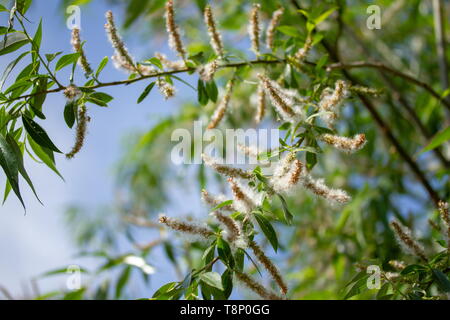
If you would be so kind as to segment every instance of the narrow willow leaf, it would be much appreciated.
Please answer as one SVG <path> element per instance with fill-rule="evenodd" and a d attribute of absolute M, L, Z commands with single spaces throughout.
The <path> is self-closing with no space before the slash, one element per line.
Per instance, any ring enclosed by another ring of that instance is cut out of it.
<path fill-rule="evenodd" d="M 38 82 L 36 87 L 34 91 L 32 92 L 37 93 L 39 93 L 35 95 L 31 101 L 30 105 L 33 111 L 39 118 L 44 119 L 46 118 L 44 114 L 42 112 L 42 106 L 45 100 L 47 95 L 45 92 L 47 90 L 48 80 L 48 79 L 43 77 L 38 79 Z M 44 92 L 42 93 L 39 92 Z"/>
<path fill-rule="evenodd" d="M 130 266 L 126 266 L 117 281 L 115 293 L 115 298 L 117 299 L 121 297 L 123 289 L 128 281 L 130 277 L 131 272 L 131 268 Z"/>
<path fill-rule="evenodd" d="M 62 153 L 53 143 L 50 139 L 48 135 L 43 128 L 30 118 L 24 115 L 22 117 L 22 121 L 27 132 L 32 138 L 36 143 L 53 151 L 60 153 Z"/>
<path fill-rule="evenodd" d="M 62 179 L 64 180 L 63 176 L 60 174 L 55 165 L 55 161 L 54 158 L 53 153 L 51 150 L 41 146 L 37 144 L 28 134 L 27 139 L 31 148 L 37 157 L 53 171 Z"/>
<path fill-rule="evenodd" d="M 35 34 L 33 38 L 33 42 L 36 47 L 36 49 L 39 49 L 41 45 L 42 39 L 42 18 L 41 18 L 37 29 Z"/>
<path fill-rule="evenodd" d="M 448 127 L 439 132 L 435 135 L 427 146 L 420 151 L 420 153 L 423 153 L 434 149 L 438 147 L 447 141 L 450 140 L 450 126 L 448 126 Z"/>
<path fill-rule="evenodd" d="M 433 275 L 440 289 L 445 292 L 450 292 L 450 281 L 448 276 L 441 271 L 437 269 L 432 269 Z"/>
<path fill-rule="evenodd" d="M 76 104 L 74 101 L 70 101 L 66 103 L 64 110 L 64 117 L 65 121 L 69 128 L 72 128 L 75 122 L 76 116 Z"/>
<path fill-rule="evenodd" d="M 234 267 L 234 259 L 229 245 L 226 241 L 219 237 L 217 240 L 217 249 L 219 257 L 226 265 L 232 268 Z"/>
<path fill-rule="evenodd" d="M 106 55 L 101 61 L 96 71 L 95 75 L 96 79 L 100 74 L 106 65 L 107 65 L 108 61 L 108 57 Z"/>
<path fill-rule="evenodd" d="M 75 63 L 78 61 L 80 54 L 78 53 L 70 53 L 72 54 L 68 54 L 61 57 L 56 64 L 55 69 L 55 71 L 58 71 L 67 66 Z"/>
<path fill-rule="evenodd" d="M 23 154 L 19 146 L 15 140 L 12 136 L 8 134 L 6 138 L 7 141 L 11 147 L 11 149 L 14 153 L 17 161 L 18 170 L 21 175 L 29 185 L 38 201 L 42 204 L 43 204 L 41 200 L 39 198 L 32 182 L 24 166 L 23 158 Z"/>
<path fill-rule="evenodd" d="M 140 103 L 146 98 L 153 88 L 155 84 L 155 82 L 152 82 L 146 87 L 139 97 L 137 101 L 138 105 Z"/>
<path fill-rule="evenodd" d="M 200 279 L 210 286 L 213 287 L 214 287 L 222 291 L 224 290 L 223 284 L 222 283 L 222 279 L 219 273 L 215 272 L 207 272 L 200 275 Z"/>
<path fill-rule="evenodd" d="M 25 210 L 25 205 L 22 197 L 20 192 L 19 183 L 19 172 L 18 161 L 14 151 L 10 145 L 2 135 L 0 135 L 0 165 L 3 169 L 7 178 L 11 185 L 12 189 L 20 201 Z"/>
<path fill-rule="evenodd" d="M 17 50 L 24 45 L 29 42 L 28 38 L 22 33 L 16 32 L 11 34 L 8 37 L 2 41 L 0 41 L 0 56 L 13 52 Z"/>
<path fill-rule="evenodd" d="M 17 0 L 16 2 L 16 6 L 17 10 L 21 15 L 25 15 L 25 14 L 28 10 L 31 5 L 32 1 L 33 0 Z"/>
<path fill-rule="evenodd" d="M 255 212 L 254 214 L 255 218 L 264 234 L 271 244 L 275 251 L 276 252 L 278 248 L 278 240 L 277 235 L 272 225 L 271 224 L 262 214 Z"/>
<path fill-rule="evenodd" d="M 212 80 L 207 82 L 206 82 L 205 86 L 209 99 L 214 102 L 217 102 L 218 96 L 218 89 L 214 80 Z"/>
<path fill-rule="evenodd" d="M 14 60 L 8 64 L 8 65 L 5 69 L 0 80 L 0 90 L 2 90 L 5 82 L 7 78 L 11 72 L 21 59 L 31 52 L 28 51 L 23 53 L 18 57 Z"/>
<path fill-rule="evenodd" d="M 278 196 L 282 204 L 282 206 L 284 214 L 286 221 L 288 224 L 292 224 L 293 216 L 291 212 L 289 210 L 286 201 L 283 196 L 282 196 L 278 194 Z"/>

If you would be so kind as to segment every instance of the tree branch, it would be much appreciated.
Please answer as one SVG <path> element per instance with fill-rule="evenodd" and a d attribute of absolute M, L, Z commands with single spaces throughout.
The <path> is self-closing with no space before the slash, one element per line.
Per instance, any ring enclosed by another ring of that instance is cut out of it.
<path fill-rule="evenodd" d="M 421 87 L 427 91 L 438 100 L 446 106 L 449 111 L 450 109 L 450 102 L 442 98 L 442 96 L 434 90 L 431 86 L 426 83 L 419 80 L 412 76 L 390 67 L 382 63 L 378 62 L 374 62 L 358 61 L 359 62 L 343 63 L 340 62 L 329 65 L 328 70 L 339 69 L 363 68 L 365 67 L 370 68 L 374 68 L 382 70 L 404 79 L 420 87 Z"/>

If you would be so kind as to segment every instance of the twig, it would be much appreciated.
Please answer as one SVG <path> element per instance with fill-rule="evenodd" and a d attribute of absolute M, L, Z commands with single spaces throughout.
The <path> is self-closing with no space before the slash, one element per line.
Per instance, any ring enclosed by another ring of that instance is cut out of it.
<path fill-rule="evenodd" d="M 147 79 L 154 78 L 162 77 L 164 76 L 195 71 L 197 68 L 189 67 L 184 68 L 176 70 L 165 71 L 142 76 L 132 79 L 117 81 L 101 83 L 92 86 L 88 86 L 80 87 L 82 89 L 96 89 L 104 87 L 114 86 L 119 85 L 128 85 L 140 81 Z M 219 68 L 236 68 L 248 65 L 267 64 L 271 64 L 286 63 L 286 60 L 282 59 L 280 60 L 254 60 L 242 62 L 232 63 L 221 65 L 220 64 Z M 2 102 L 3 103 L 9 103 L 18 100 L 33 97 L 33 96 L 63 91 L 67 87 L 61 86 L 61 87 L 49 90 L 37 92 L 13 98 Z"/>
<path fill-rule="evenodd" d="M 446 57 L 446 52 L 445 29 L 443 16 L 445 16 L 444 12 L 444 8 L 441 0 L 433 0 L 433 8 L 434 26 L 435 32 L 436 48 L 439 66 L 442 89 L 445 90 L 449 88 L 448 67 Z M 446 96 L 445 100 L 450 103 L 450 96 Z"/>
<path fill-rule="evenodd" d="M 450 109 L 450 102 L 449 102 L 442 98 L 442 96 L 437 92 L 428 84 L 419 80 L 412 76 L 390 67 L 382 63 L 378 62 L 374 62 L 358 61 L 359 62 L 345 63 L 340 62 L 332 64 L 327 67 L 328 70 L 339 69 L 365 68 L 363 67 L 380 69 L 387 72 L 402 78 L 420 87 L 421 87 L 427 91 L 438 100 L 442 102 L 446 106 L 449 111 Z"/>

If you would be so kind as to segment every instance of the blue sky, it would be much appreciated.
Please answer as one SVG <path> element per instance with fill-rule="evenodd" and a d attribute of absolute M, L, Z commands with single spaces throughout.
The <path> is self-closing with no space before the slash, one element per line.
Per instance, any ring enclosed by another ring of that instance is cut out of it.
<path fill-rule="evenodd" d="M 4 206 L 0 207 L 0 284 L 15 294 L 23 294 L 23 285 L 28 286 L 30 278 L 48 270 L 79 262 L 73 256 L 77 251 L 72 242 L 70 234 L 63 220 L 63 214 L 68 205 L 74 203 L 94 209 L 112 201 L 114 186 L 113 166 L 122 156 L 123 137 L 129 132 L 147 130 L 158 119 L 166 113 L 176 109 L 177 99 L 165 102 L 155 89 L 146 101 L 138 105 L 135 101 L 147 83 L 139 83 L 129 87 L 115 87 L 102 90 L 116 97 L 108 109 L 90 105 L 89 110 L 91 121 L 85 146 L 73 160 L 67 160 L 60 154 L 56 160 L 58 169 L 65 178 L 65 182 L 45 166 L 26 158 L 26 166 L 44 206 L 40 205 L 23 181 L 21 189 L 27 206 L 26 216 L 18 200 L 11 195 Z M 28 15 L 34 32 L 41 16 L 43 20 L 43 31 L 42 53 L 48 53 L 60 51 L 71 52 L 70 41 L 70 31 L 66 27 L 64 14 L 59 6 L 59 1 L 35 1 Z M 95 68 L 104 56 L 112 56 L 112 51 L 104 32 L 104 13 L 109 9 L 115 10 L 119 26 L 121 8 L 108 8 L 104 1 L 96 1 L 81 10 L 82 39 L 87 40 L 85 47 L 90 61 Z M 61 93 L 48 95 L 44 108 L 47 120 L 40 122 L 59 149 L 69 151 L 74 141 L 74 131 L 67 128 L 63 119 L 63 110 L 65 101 Z M 124 37 L 131 52 L 138 58 L 149 58 L 154 51 L 167 51 L 163 38 L 144 42 L 139 35 L 133 36 L 133 32 L 128 32 Z M 64 286 L 65 279 L 61 277 L 56 279 L 40 280 L 38 285 L 44 290 Z M 128 76 L 113 68 L 110 62 L 103 73 L 102 79 L 124 79 Z M 0 56 L 0 65 L 2 70 L 11 59 L 13 55 Z M 179 86 L 178 99 L 193 92 Z M 61 72 L 58 77 L 67 85 L 68 72 Z M 7 25 L 7 15 L 3 13 L 0 17 L 0 25 Z M 5 179 L 2 173 L 0 177 L 0 189 L 4 187 Z M 84 83 L 84 79 L 78 74 L 78 82 Z"/>

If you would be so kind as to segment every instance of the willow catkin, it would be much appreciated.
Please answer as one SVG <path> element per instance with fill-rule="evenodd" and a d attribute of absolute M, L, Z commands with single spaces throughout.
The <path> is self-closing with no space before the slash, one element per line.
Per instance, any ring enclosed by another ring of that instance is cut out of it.
<path fill-rule="evenodd" d="M 219 66 L 217 59 L 214 60 L 208 63 L 199 69 L 199 73 L 201 80 L 205 81 L 206 82 L 213 80 L 215 73 L 218 70 Z"/>
<path fill-rule="evenodd" d="M 169 37 L 169 47 L 177 53 L 177 55 L 185 61 L 186 59 L 186 51 L 182 42 L 180 33 L 179 28 L 175 22 L 174 13 L 173 0 L 167 0 L 165 8 L 165 12 L 166 26 Z"/>
<path fill-rule="evenodd" d="M 204 238 L 208 238 L 214 235 L 214 232 L 207 228 L 196 224 L 183 221 L 173 218 L 171 218 L 163 214 L 159 215 L 159 222 L 176 231 L 192 235 L 196 235 L 200 236 Z"/>
<path fill-rule="evenodd" d="M 287 285 L 282 276 L 279 270 L 273 263 L 265 254 L 255 241 L 250 240 L 248 244 L 249 247 L 253 252 L 255 256 L 268 272 L 280 288 L 281 293 L 286 296 L 288 289 Z"/>
<path fill-rule="evenodd" d="M 136 72 L 140 73 L 133 59 L 126 48 L 124 43 L 119 35 L 114 21 L 114 17 L 112 11 L 107 11 L 106 16 L 107 21 L 105 25 L 105 29 L 109 39 L 112 45 L 115 50 L 115 54 L 112 58 L 116 66 L 124 69 L 128 71 Z"/>
<path fill-rule="evenodd" d="M 78 99 L 80 97 L 81 93 L 80 89 L 76 86 L 72 84 L 71 84 L 64 89 L 63 93 L 68 102 L 71 102 Z"/>
<path fill-rule="evenodd" d="M 157 86 L 159 90 L 166 100 L 174 96 L 175 96 L 176 91 L 174 87 L 166 81 L 160 78 L 156 81 Z"/>
<path fill-rule="evenodd" d="M 237 210 L 246 214 L 250 214 L 257 206 L 261 204 L 262 200 L 261 196 L 253 192 L 248 188 L 243 186 L 239 183 L 233 178 L 228 179 L 233 196 L 234 202 L 233 200 L 233 205 Z"/>
<path fill-rule="evenodd" d="M 447 239 L 447 244 L 449 254 L 450 252 L 450 220 L 449 207 L 448 203 L 443 201 L 439 201 L 438 205 L 441 218 L 445 227 L 445 235 Z"/>
<path fill-rule="evenodd" d="M 296 93 L 291 90 L 285 89 L 280 87 L 276 82 L 271 80 L 266 76 L 262 74 L 257 74 L 261 85 L 265 92 L 269 97 L 272 104 L 280 115 L 284 121 L 293 122 L 297 122 L 299 115 L 294 111 L 297 109 L 295 105 L 295 97 Z"/>
<path fill-rule="evenodd" d="M 214 112 L 207 127 L 207 129 L 212 129 L 216 128 L 225 115 L 227 109 L 228 109 L 234 84 L 234 79 L 230 79 L 232 80 L 229 80 L 226 86 L 225 94 L 219 103 Z"/>
<path fill-rule="evenodd" d="M 251 49 L 258 57 L 260 54 L 260 35 L 261 31 L 259 14 L 260 12 L 260 4 L 255 3 L 252 7 L 250 14 L 248 29 L 249 37 L 250 35 L 251 45 Z"/>
<path fill-rule="evenodd" d="M 257 105 L 255 117 L 255 121 L 258 125 L 261 122 L 265 115 L 266 107 L 266 96 L 265 91 L 261 83 L 258 85 L 257 94 Z"/>
<path fill-rule="evenodd" d="M 213 208 L 217 206 L 227 200 L 227 198 L 222 194 L 221 194 L 217 196 L 211 195 L 207 190 L 203 189 L 201 192 L 201 198 L 203 202 Z M 221 210 L 231 211 L 232 212 L 237 211 L 233 206 L 232 204 L 221 207 Z"/>
<path fill-rule="evenodd" d="M 359 150 L 363 148 L 366 142 L 365 134 L 360 134 L 356 135 L 352 138 L 344 137 L 328 134 L 324 134 L 320 136 L 319 135 L 319 139 L 325 142 L 330 145 L 331 145 L 340 150 L 348 152 L 354 152 Z"/>
<path fill-rule="evenodd" d="M 318 179 L 316 180 L 309 175 L 309 174 L 305 172 L 300 176 L 300 182 L 305 188 L 309 190 L 316 195 L 320 196 L 330 201 L 343 204 L 348 202 L 351 198 L 346 192 L 340 189 L 334 189 L 326 186 L 323 179 Z"/>
<path fill-rule="evenodd" d="M 424 261 L 428 261 L 423 246 L 418 243 L 416 239 L 414 239 L 410 230 L 410 229 L 403 225 L 397 220 L 393 220 L 390 225 L 397 239 L 401 246 L 406 251 L 418 257 Z"/>
<path fill-rule="evenodd" d="M 71 43 L 74 50 L 76 52 L 80 54 L 80 59 L 79 57 L 78 63 L 86 74 L 90 74 L 93 72 L 88 61 L 81 43 L 80 34 L 80 30 L 77 28 L 73 28 L 72 31 Z"/>
<path fill-rule="evenodd" d="M 312 38 L 308 36 L 302 48 L 299 49 L 294 56 L 298 63 L 302 63 L 306 58 L 308 54 L 312 47 Z"/>
<path fill-rule="evenodd" d="M 212 168 L 220 174 L 231 178 L 237 178 L 250 179 L 252 176 L 252 172 L 248 171 L 238 168 L 231 167 L 220 163 L 219 159 L 214 159 L 203 153 L 201 156 L 205 164 L 206 165 Z"/>
<path fill-rule="evenodd" d="M 78 120 L 76 130 L 76 138 L 75 143 L 70 152 L 66 154 L 66 159 L 71 159 L 80 151 L 83 146 L 85 139 L 87 128 L 87 123 L 88 123 L 90 119 L 87 115 L 87 111 L 86 106 L 82 105 L 79 107 L 78 116 Z"/>
<path fill-rule="evenodd" d="M 207 27 L 208 33 L 210 37 L 210 43 L 213 49 L 217 56 L 221 59 L 223 59 L 224 55 L 224 48 L 221 35 L 217 29 L 217 25 L 211 8 L 210 5 L 207 5 L 204 10 L 204 17 L 205 23 Z"/>
<path fill-rule="evenodd" d="M 223 214 L 220 210 L 218 210 L 211 213 L 211 215 L 215 217 L 223 226 L 225 226 L 227 233 L 227 239 L 230 243 L 235 244 L 240 241 L 241 235 L 241 231 L 239 225 L 232 218 L 227 215 Z"/>
<path fill-rule="evenodd" d="M 278 25 L 284 12 L 284 8 L 279 8 L 278 10 L 274 11 L 271 19 L 266 32 L 266 45 L 268 49 L 273 50 L 274 48 L 274 37 L 276 28 Z"/>
<path fill-rule="evenodd" d="M 171 70 L 180 70 L 185 68 L 185 62 L 182 60 L 173 61 L 167 58 L 167 57 L 165 54 L 157 52 L 154 53 L 155 57 L 158 58 L 164 67 Z"/>
<path fill-rule="evenodd" d="M 339 114 L 339 107 L 342 103 L 348 94 L 348 87 L 347 83 L 341 80 L 338 80 L 335 85 L 335 89 L 327 88 L 324 91 L 320 102 L 319 103 L 319 107 L 320 111 L 325 111 L 321 117 L 328 125 L 329 127 L 333 127 L 333 125 Z"/>
<path fill-rule="evenodd" d="M 237 279 L 242 283 L 248 288 L 257 294 L 263 299 L 268 300 L 282 300 L 282 298 L 277 295 L 264 287 L 264 286 L 257 282 L 248 275 L 246 273 L 238 271 L 235 271 L 234 273 Z"/>

